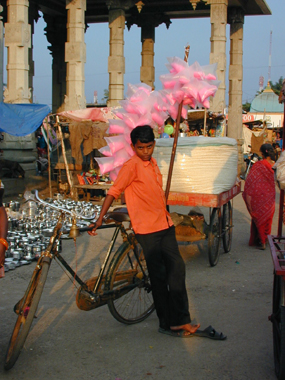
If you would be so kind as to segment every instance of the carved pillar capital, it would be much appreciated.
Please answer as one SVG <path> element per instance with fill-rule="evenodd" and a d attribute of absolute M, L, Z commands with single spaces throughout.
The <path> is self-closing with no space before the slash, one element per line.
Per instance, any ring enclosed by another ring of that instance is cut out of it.
<path fill-rule="evenodd" d="M 134 6 L 137 1 L 138 0 L 106 0 L 106 4 L 109 10 L 112 9 L 117 9 L 128 10 L 132 7 Z"/>
<path fill-rule="evenodd" d="M 234 24 L 238 23 L 240 24 L 244 24 L 244 13 L 242 9 L 243 8 L 236 7 L 232 7 L 234 8 L 228 8 L 228 13 L 227 17 L 228 21 L 227 20 L 228 24 Z"/>
<path fill-rule="evenodd" d="M 158 14 L 144 14 L 143 11 L 140 13 L 134 13 L 126 19 L 126 24 L 129 31 L 131 27 L 134 24 L 142 28 L 142 43 L 145 38 L 153 38 L 154 40 L 154 28 L 158 26 L 164 22 L 167 28 L 168 29 L 171 23 L 170 17 L 162 13 Z"/>

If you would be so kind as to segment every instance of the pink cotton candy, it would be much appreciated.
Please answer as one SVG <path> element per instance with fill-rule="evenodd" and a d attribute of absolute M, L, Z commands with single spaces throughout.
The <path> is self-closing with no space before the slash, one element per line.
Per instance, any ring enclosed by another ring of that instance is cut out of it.
<path fill-rule="evenodd" d="M 126 150 L 122 149 L 118 151 L 114 154 L 114 167 L 118 167 L 123 165 L 130 157 L 130 156 Z"/>
<path fill-rule="evenodd" d="M 206 109 L 210 108 L 210 103 L 208 99 L 205 99 L 202 104 L 204 108 L 208 108 Z"/>
<path fill-rule="evenodd" d="M 118 175 L 118 174 L 122 167 L 121 166 L 119 167 L 113 168 L 115 169 L 111 171 L 109 175 L 111 180 L 111 181 L 115 181 Z"/>
<path fill-rule="evenodd" d="M 173 105 L 169 107 L 168 111 L 170 115 L 173 120 L 176 120 L 178 111 L 178 104 L 174 105 Z"/>
<path fill-rule="evenodd" d="M 171 71 L 169 72 L 178 73 L 183 70 L 188 66 L 187 62 L 186 62 L 182 59 L 178 57 L 168 57 L 167 59 L 169 63 L 170 64 L 166 64 L 166 67 Z"/>
<path fill-rule="evenodd" d="M 127 152 L 130 157 L 132 157 L 134 154 L 134 152 L 131 146 L 131 140 L 130 143 L 127 141 L 125 141 L 125 148 L 124 148 L 126 152 Z"/>
<path fill-rule="evenodd" d="M 139 118 L 139 119 L 137 123 L 137 126 L 149 125 L 151 123 L 152 119 L 151 115 L 152 114 L 148 113 L 140 117 Z"/>
<path fill-rule="evenodd" d="M 113 112 L 117 118 L 122 119 L 123 117 L 123 113 L 124 115 L 125 111 L 123 108 L 115 108 Z M 111 118 L 110 120 L 112 120 Z"/>
<path fill-rule="evenodd" d="M 119 134 L 124 133 L 124 131 L 126 127 L 125 121 L 118 119 L 111 120 L 113 119 L 109 120 L 109 127 L 107 131 L 107 134 Z"/>
<path fill-rule="evenodd" d="M 131 102 L 128 100 L 124 100 L 120 101 L 120 103 L 126 112 L 134 114 L 137 114 L 138 113 L 136 104 Z"/>
<path fill-rule="evenodd" d="M 201 100 L 202 103 L 205 99 L 206 99 L 211 96 L 215 96 L 214 95 L 217 89 L 215 86 L 210 86 L 212 87 L 206 87 L 202 88 L 199 92 L 199 96 Z"/>
<path fill-rule="evenodd" d="M 212 80 L 210 81 L 215 80 L 217 79 L 216 76 L 210 73 L 207 75 L 206 74 L 206 79 L 208 80 Z"/>
<path fill-rule="evenodd" d="M 201 71 L 199 72 L 194 72 L 193 75 L 196 79 L 200 80 L 204 80 L 205 79 L 205 75 L 203 71 L 202 73 Z"/>
<path fill-rule="evenodd" d="M 184 86 L 183 88 L 185 92 L 188 97 L 193 97 L 191 98 L 197 99 L 198 95 L 198 91 L 196 87 L 191 84 Z"/>
<path fill-rule="evenodd" d="M 103 174 L 107 173 L 114 169 L 114 158 L 112 157 L 106 157 L 102 158 L 95 158 L 98 164 L 100 169 L 100 173 Z"/>
<path fill-rule="evenodd" d="M 99 149 L 98 149 L 100 153 L 104 155 L 104 156 L 111 157 L 112 155 L 112 153 L 109 147 L 107 146 L 105 146 L 103 147 Z"/>
<path fill-rule="evenodd" d="M 176 99 L 174 98 L 172 93 L 166 93 L 165 97 L 166 97 L 167 102 L 171 105 L 174 105 L 176 103 Z"/>
<path fill-rule="evenodd" d="M 170 80 L 172 81 L 164 81 L 163 83 L 163 87 L 166 89 L 170 89 L 174 88 L 174 87 L 176 83 L 176 81 L 174 80 Z"/>
<path fill-rule="evenodd" d="M 126 131 L 123 136 L 125 140 L 125 141 L 130 147 L 131 142 L 130 133 L 126 133 Z"/>
<path fill-rule="evenodd" d="M 124 142 L 125 140 L 123 136 L 121 135 L 117 136 L 109 137 L 105 137 L 105 139 L 112 153 L 113 154 L 124 147 Z"/>
<path fill-rule="evenodd" d="M 139 116 L 135 114 L 131 114 L 125 113 L 127 114 L 123 115 L 123 119 L 125 123 L 130 129 L 134 129 L 136 126 L 139 119 Z"/>
<path fill-rule="evenodd" d="M 184 98 L 185 94 L 183 90 L 178 90 L 173 92 L 173 96 L 178 103 L 181 103 Z"/>
<path fill-rule="evenodd" d="M 159 115 L 158 113 L 154 112 L 151 113 L 152 120 L 160 126 L 162 126 L 164 123 L 164 118 Z"/>
<path fill-rule="evenodd" d="M 137 90 L 137 92 L 132 95 L 129 99 L 129 101 L 134 102 L 143 102 L 149 95 L 143 90 Z"/>
<path fill-rule="evenodd" d="M 195 108 L 196 107 L 196 103 L 194 98 L 189 97 L 185 97 L 187 98 L 184 98 L 183 104 L 185 105 L 189 105 L 191 108 Z"/>
<path fill-rule="evenodd" d="M 181 114 L 181 115 L 183 119 L 187 119 L 187 117 L 188 109 L 184 107 L 182 107 Z"/>
<path fill-rule="evenodd" d="M 127 98 L 129 98 L 135 94 L 137 92 L 142 91 L 148 95 L 151 93 L 152 89 L 150 86 L 144 83 L 140 83 L 136 85 L 135 85 L 128 83 Z"/>

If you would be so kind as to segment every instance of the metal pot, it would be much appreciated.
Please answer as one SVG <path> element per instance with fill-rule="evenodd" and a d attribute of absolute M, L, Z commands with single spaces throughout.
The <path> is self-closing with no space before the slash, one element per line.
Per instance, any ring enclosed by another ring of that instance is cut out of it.
<path fill-rule="evenodd" d="M 13 251 L 12 255 L 13 259 L 15 259 L 20 260 L 22 256 L 21 254 L 22 253 L 16 250 L 14 251 Z"/>

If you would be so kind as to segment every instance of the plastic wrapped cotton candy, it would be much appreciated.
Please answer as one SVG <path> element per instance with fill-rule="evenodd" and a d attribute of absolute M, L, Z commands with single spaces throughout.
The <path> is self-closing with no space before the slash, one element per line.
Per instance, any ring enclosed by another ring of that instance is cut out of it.
<path fill-rule="evenodd" d="M 178 57 L 168 57 L 167 59 L 169 63 L 170 64 L 166 64 L 166 67 L 169 69 L 170 73 L 174 73 L 175 74 L 180 72 L 184 70 L 188 65 L 185 61 Z"/>
<path fill-rule="evenodd" d="M 162 91 L 152 91 L 151 87 L 143 83 L 135 85 L 128 83 L 127 99 L 120 101 L 121 108 L 114 110 L 115 115 L 121 120 L 116 120 L 110 121 L 108 133 L 118 134 L 118 136 L 106 138 L 108 146 L 100 149 L 100 152 L 108 157 L 96 159 L 100 167 L 101 173 L 109 172 L 112 180 L 116 179 L 118 172 L 121 167 L 134 153 L 131 147 L 130 133 L 136 126 L 150 125 L 157 133 L 163 133 L 163 137 L 167 138 L 169 135 L 164 132 L 164 128 L 165 120 L 170 116 L 175 120 L 177 119 L 179 104 L 183 104 L 181 111 L 182 118 L 187 119 L 188 106 L 195 108 L 209 108 L 209 98 L 215 95 L 219 84 L 216 74 L 217 64 L 202 66 L 196 61 L 190 67 L 187 62 L 177 57 L 168 58 L 168 64 L 166 65 L 169 70 L 167 74 L 160 76 L 163 87 Z"/>
<path fill-rule="evenodd" d="M 107 134 L 123 134 L 125 130 L 126 126 L 125 122 L 123 120 L 115 119 L 110 119 L 109 122 L 109 127 L 107 131 Z"/>
<path fill-rule="evenodd" d="M 116 167 L 115 169 L 110 172 L 110 179 L 113 181 L 115 181 L 119 172 L 121 168 L 121 165 L 120 167 Z"/>
<path fill-rule="evenodd" d="M 111 157 L 112 155 L 112 153 L 109 147 L 107 146 L 105 146 L 99 149 L 99 151 L 100 153 L 107 157 Z"/>
<path fill-rule="evenodd" d="M 114 161 L 113 163 L 114 167 L 118 167 L 121 166 L 131 157 L 125 149 L 122 149 L 118 151 L 114 154 Z"/>
<path fill-rule="evenodd" d="M 99 166 L 101 175 L 102 174 L 105 174 L 113 170 L 114 168 L 114 157 L 109 157 L 97 158 L 96 156 L 96 160 Z"/>
<path fill-rule="evenodd" d="M 122 136 L 118 135 L 120 136 L 106 137 L 105 138 L 105 139 L 110 149 L 113 154 L 119 150 L 125 147 L 125 140 L 124 136 Z"/>
<path fill-rule="evenodd" d="M 150 86 L 144 83 L 141 83 L 136 85 L 132 84 L 128 84 L 127 97 L 128 99 L 132 98 L 133 95 L 138 92 L 139 94 L 141 90 L 142 91 L 146 93 L 148 95 L 151 93 L 152 89 Z"/>

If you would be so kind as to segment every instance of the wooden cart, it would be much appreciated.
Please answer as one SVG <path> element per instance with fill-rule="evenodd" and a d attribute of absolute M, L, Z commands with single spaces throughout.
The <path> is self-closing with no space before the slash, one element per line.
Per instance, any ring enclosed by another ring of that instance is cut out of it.
<path fill-rule="evenodd" d="M 192 206 L 209 207 L 210 217 L 209 227 L 206 236 L 208 240 L 208 252 L 209 262 L 211 266 L 215 266 L 217 264 L 219 257 L 219 251 L 221 239 L 222 239 L 224 251 L 229 252 L 231 248 L 232 236 L 232 230 L 233 226 L 232 221 L 232 199 L 241 192 L 241 184 L 236 184 L 229 190 L 219 194 L 203 194 L 191 193 L 169 192 L 167 203 L 170 206 L 176 205 L 183 206 Z M 197 235 L 191 239 L 191 235 L 184 239 L 177 236 L 178 241 L 184 240 L 189 241 L 197 241 Z"/>

